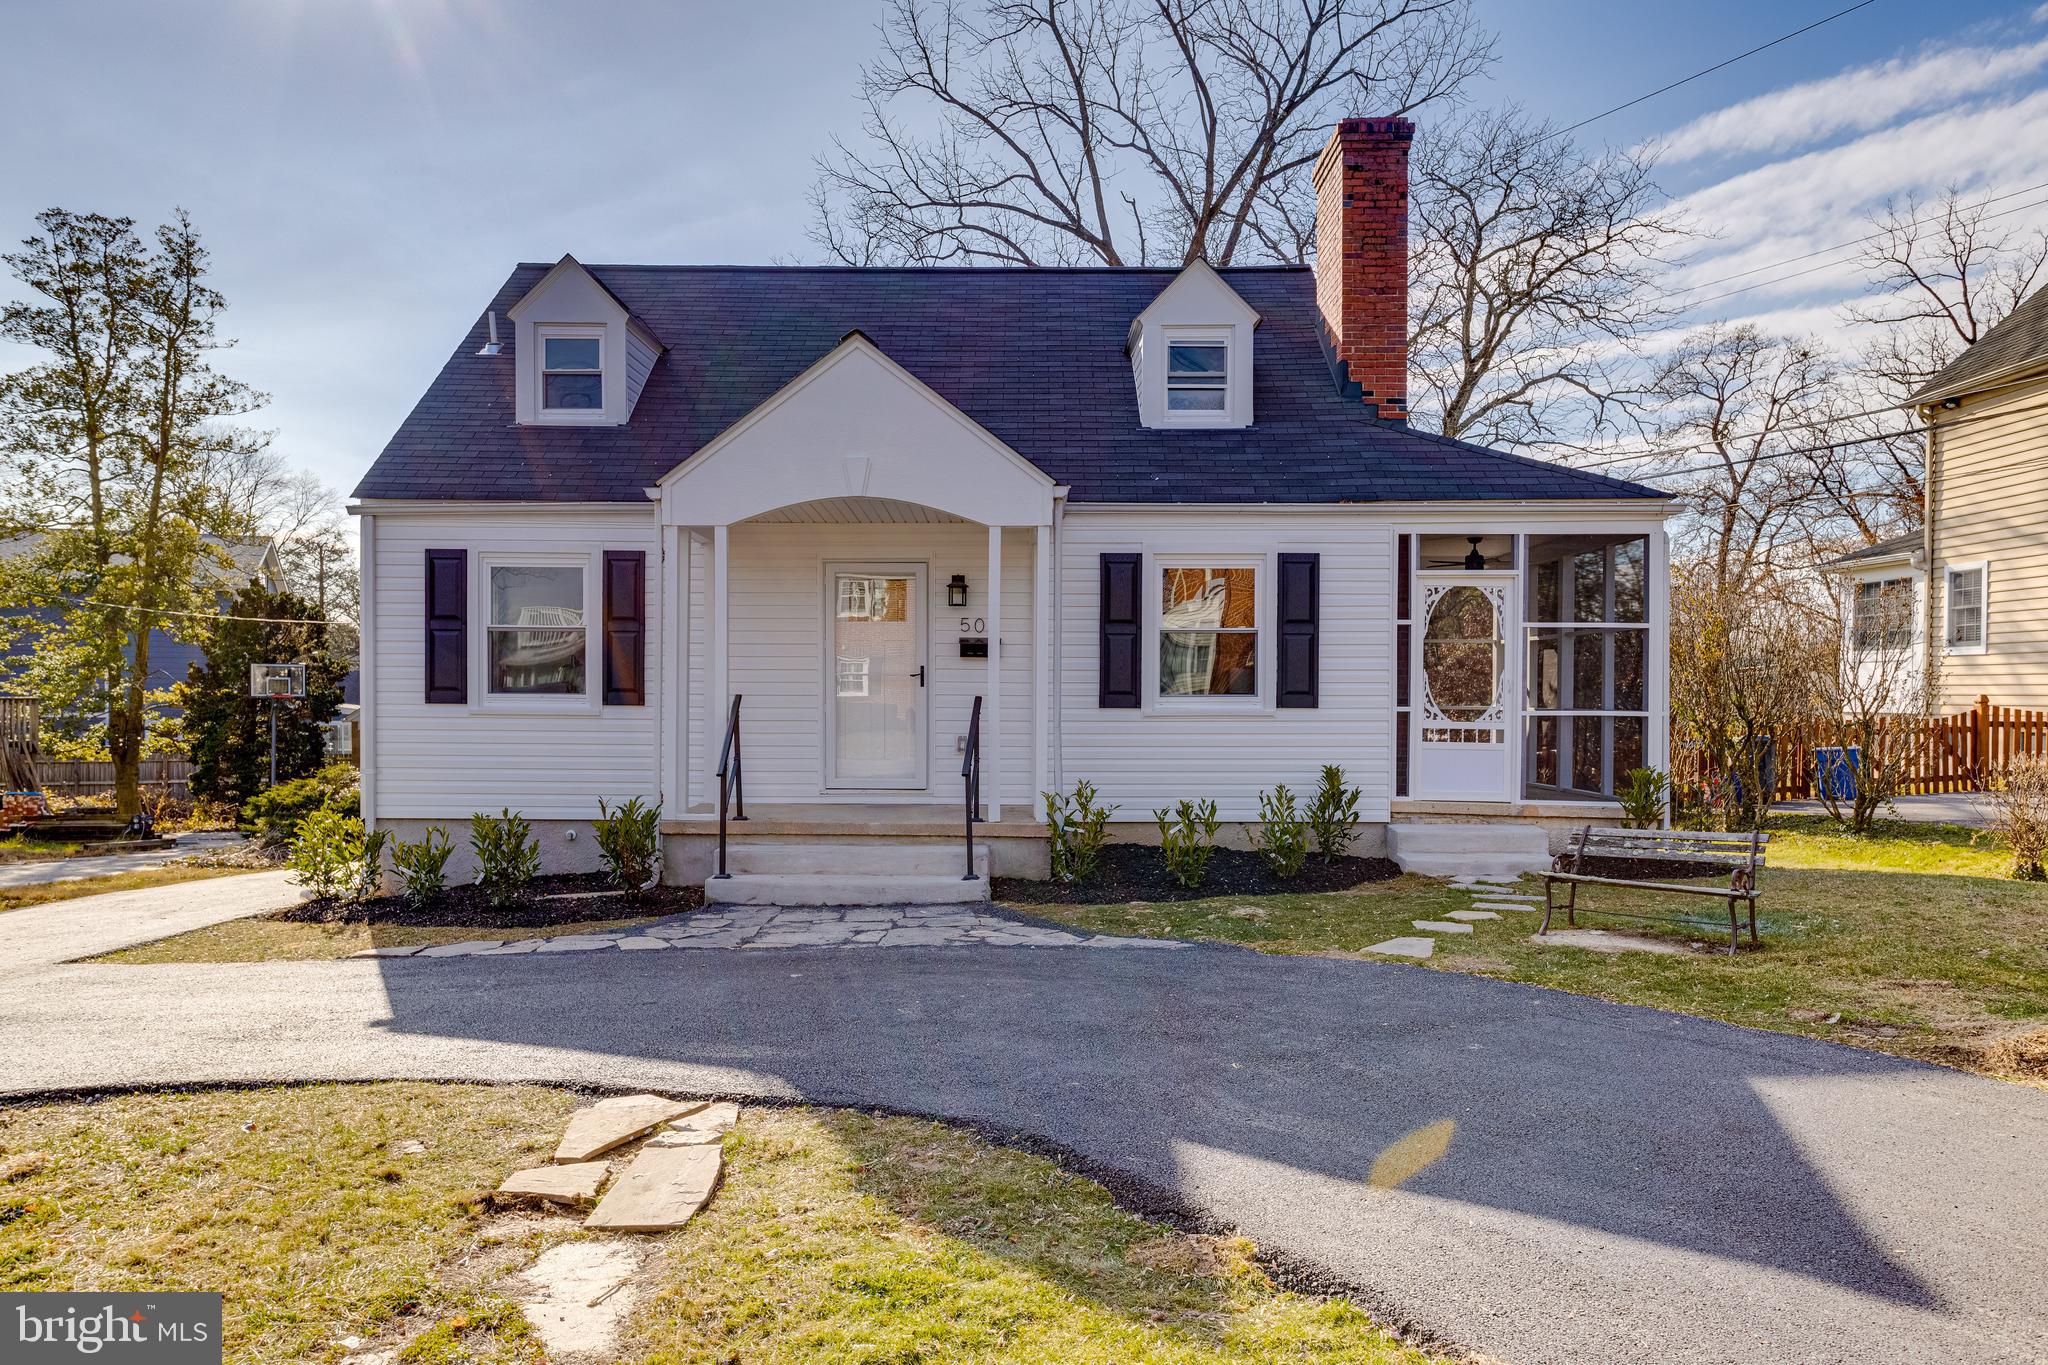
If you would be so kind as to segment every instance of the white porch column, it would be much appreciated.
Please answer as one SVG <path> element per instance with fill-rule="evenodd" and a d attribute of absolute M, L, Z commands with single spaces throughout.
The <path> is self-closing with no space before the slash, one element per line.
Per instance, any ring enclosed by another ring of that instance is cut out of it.
<path fill-rule="evenodd" d="M 1670 745 L 1671 720 L 1669 699 L 1670 619 L 1669 531 L 1660 526 L 1649 533 L 1647 563 L 1649 617 L 1647 659 L 1647 683 L 1650 703 L 1643 757 L 1644 764 L 1669 774 L 1671 762 Z"/>
<path fill-rule="evenodd" d="M 709 644 L 710 694 L 706 728 L 707 754 L 716 753 L 723 742 L 730 706 L 729 591 L 729 525 L 719 524 L 713 527 L 711 574 L 711 640 Z"/>
<path fill-rule="evenodd" d="M 1032 612 L 1033 682 L 1030 703 L 1032 708 L 1033 796 L 1031 806 L 1035 819 L 1044 819 L 1043 795 L 1049 788 L 1049 725 L 1051 678 L 1050 546 L 1052 529 L 1046 523 L 1035 527 Z"/>
<path fill-rule="evenodd" d="M 1001 619 L 1001 583 L 1003 526 L 993 524 L 988 527 L 987 612 L 990 647 L 988 652 L 982 748 L 983 788 L 988 821 L 995 822 L 1001 819 L 1002 774 L 1001 770 L 1002 734 L 1001 661 L 1002 640 Z"/>
<path fill-rule="evenodd" d="M 661 805 L 665 818 L 675 818 L 688 809 L 688 716 L 692 700 L 688 691 L 689 581 L 689 535 L 681 526 L 664 525 L 660 528 L 661 582 L 661 661 L 657 699 L 662 748 Z"/>

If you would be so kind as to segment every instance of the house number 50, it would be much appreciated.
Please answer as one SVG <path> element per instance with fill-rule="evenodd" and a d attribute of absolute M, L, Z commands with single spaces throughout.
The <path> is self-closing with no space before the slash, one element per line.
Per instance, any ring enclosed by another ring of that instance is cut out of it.
<path fill-rule="evenodd" d="M 962 632 L 980 634 L 986 632 L 986 623 L 985 618 L 975 617 L 971 618 L 963 616 L 960 620 L 960 628 Z"/>

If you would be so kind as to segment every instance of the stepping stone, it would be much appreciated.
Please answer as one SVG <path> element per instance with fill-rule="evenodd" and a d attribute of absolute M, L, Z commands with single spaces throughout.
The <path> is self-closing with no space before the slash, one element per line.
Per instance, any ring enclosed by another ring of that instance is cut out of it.
<path fill-rule="evenodd" d="M 657 1128 L 664 1123 L 706 1107 L 704 1101 L 676 1101 L 650 1094 L 607 1098 L 573 1113 L 553 1158 L 555 1164 L 583 1162 Z"/>
<path fill-rule="evenodd" d="M 610 1169 L 607 1160 L 547 1166 L 515 1172 L 504 1181 L 495 1193 L 503 1202 L 536 1201 L 587 1208 L 596 1203 L 598 1193 Z"/>
<path fill-rule="evenodd" d="M 1498 920 L 1501 916 L 1496 912 L 1485 910 L 1459 910 L 1446 913 L 1446 918 L 1459 921 L 1472 922 Z"/>
<path fill-rule="evenodd" d="M 666 1132 L 702 1132 L 721 1135 L 731 1130 L 737 1123 L 740 1113 L 740 1104 L 730 1101 L 718 1101 L 706 1104 L 691 1113 L 671 1121 Z"/>
<path fill-rule="evenodd" d="M 1469 923 L 1432 920 L 1415 920 L 1410 923 L 1416 928 L 1436 933 L 1472 934 L 1473 930 Z"/>
<path fill-rule="evenodd" d="M 883 946 L 911 946 L 951 944 L 962 941 L 959 931 L 949 928 L 906 927 L 888 930 L 879 942 Z"/>
<path fill-rule="evenodd" d="M 552 1246 L 509 1283 L 508 1290 L 550 1359 L 608 1360 L 619 1359 L 618 1338 L 641 1298 L 630 1287 L 646 1256 L 646 1248 L 618 1239 L 593 1239 Z M 348 1360 L 369 1365 L 371 1356 L 352 1357 Z"/>
<path fill-rule="evenodd" d="M 501 947 L 505 941 L 499 940 L 482 940 L 432 946 L 421 950 L 418 955 L 422 957 L 446 957 L 474 955 Z"/>
<path fill-rule="evenodd" d="M 711 1199 L 722 1170 L 722 1149 L 719 1145 L 649 1146 L 643 1148 L 584 1222 L 584 1226 L 593 1229 L 659 1232 L 681 1227 Z"/>
<path fill-rule="evenodd" d="M 723 1133 L 711 1130 L 665 1129 L 647 1138 L 646 1148 L 714 1145 L 722 1143 Z"/>
<path fill-rule="evenodd" d="M 617 941 L 617 946 L 622 950 L 664 950 L 671 946 L 667 940 L 653 937 L 629 937 Z"/>
<path fill-rule="evenodd" d="M 349 954 L 350 959 L 363 958 L 392 958 L 413 956 L 421 951 L 419 944 L 412 946 L 397 946 L 375 947 Z"/>
<path fill-rule="evenodd" d="M 1434 940 L 1428 937 L 1410 936 L 1390 939 L 1367 947 L 1364 951 L 1421 959 L 1429 958 L 1433 952 Z"/>
<path fill-rule="evenodd" d="M 1689 949 L 1675 943 L 1600 930 L 1578 929 L 1554 929 L 1548 934 L 1531 935 L 1531 942 L 1541 946 L 1560 946 L 1573 947 L 1611 954 L 1633 951 L 1670 955 L 1685 955 Z"/>
<path fill-rule="evenodd" d="M 611 946 L 620 936 L 564 936 L 540 940 L 536 952 L 546 953 L 592 951 Z"/>
<path fill-rule="evenodd" d="M 1530 903 L 1490 900 L 1486 901 L 1474 901 L 1472 907 L 1476 910 L 1533 912 L 1540 908 L 1539 904 Z"/>

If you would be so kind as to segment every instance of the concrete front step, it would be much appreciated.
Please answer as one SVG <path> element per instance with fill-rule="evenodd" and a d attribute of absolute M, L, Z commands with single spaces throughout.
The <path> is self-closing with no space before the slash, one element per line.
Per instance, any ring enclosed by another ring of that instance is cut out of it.
<path fill-rule="evenodd" d="M 1397 822 L 1387 826 L 1389 856 L 1405 871 L 1430 876 L 1503 877 L 1511 879 L 1523 873 L 1545 870 L 1550 862 L 1548 834 L 1541 827 L 1504 821 L 1464 822 Z"/>
<path fill-rule="evenodd" d="M 836 843 L 773 840 L 729 842 L 726 866 L 733 874 L 782 874 L 879 876 L 960 877 L 966 869 L 964 843 L 897 842 L 869 839 Z M 984 877 L 989 871 L 989 848 L 978 842 L 975 851 L 975 871 Z"/>
<path fill-rule="evenodd" d="M 709 878 L 703 886 L 707 902 L 788 907 L 814 906 L 974 904 L 986 903 L 991 895 L 987 876 L 964 880 L 957 872 L 951 875 L 812 873 L 735 873 L 728 878 Z"/>

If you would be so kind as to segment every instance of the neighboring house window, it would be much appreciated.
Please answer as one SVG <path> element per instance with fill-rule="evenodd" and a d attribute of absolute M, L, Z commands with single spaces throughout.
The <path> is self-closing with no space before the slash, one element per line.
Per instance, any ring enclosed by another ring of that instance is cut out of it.
<path fill-rule="evenodd" d="M 1852 631 L 1855 648 L 1860 651 L 1904 649 L 1912 644 L 1913 581 L 1909 578 L 1860 581 L 1856 584 L 1852 610 Z"/>
<path fill-rule="evenodd" d="M 876 584 L 871 579 L 842 574 L 838 581 L 837 617 L 843 620 L 863 620 L 873 617 L 873 591 Z"/>
<path fill-rule="evenodd" d="M 837 696 L 863 698 L 870 696 L 870 657 L 839 655 L 836 660 Z"/>
<path fill-rule="evenodd" d="M 1166 406 L 1169 413 L 1204 414 L 1224 414 L 1228 407 L 1228 344 L 1219 340 L 1171 341 L 1168 346 L 1168 367 L 1166 381 Z"/>
<path fill-rule="evenodd" d="M 494 694 L 579 695 L 585 694 L 587 644 L 584 569 L 569 565 L 493 565 L 489 572 L 488 666 L 489 690 Z"/>
<path fill-rule="evenodd" d="M 1987 566 L 1979 564 L 1948 568 L 1946 575 L 1946 641 L 1948 649 L 1965 652 L 1982 652 L 1987 646 L 1987 599 L 1986 588 Z"/>
<path fill-rule="evenodd" d="M 1257 697 L 1257 569 L 1251 566 L 1205 567 L 1170 566 L 1163 569 L 1159 629 L 1159 697 Z"/>
<path fill-rule="evenodd" d="M 604 406 L 601 336 L 587 334 L 550 335 L 543 333 L 540 338 L 542 361 L 541 405 L 544 410 L 577 412 L 600 411 Z"/>

